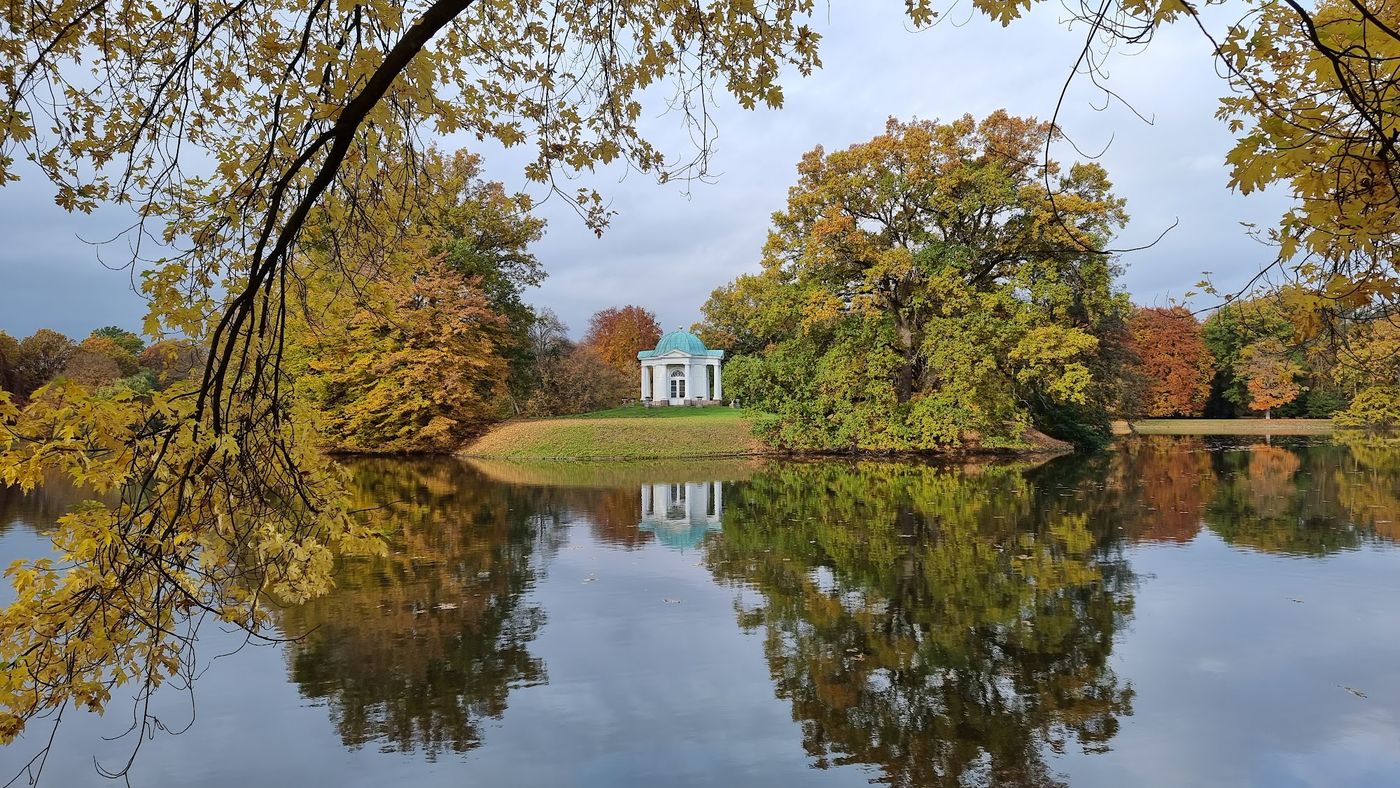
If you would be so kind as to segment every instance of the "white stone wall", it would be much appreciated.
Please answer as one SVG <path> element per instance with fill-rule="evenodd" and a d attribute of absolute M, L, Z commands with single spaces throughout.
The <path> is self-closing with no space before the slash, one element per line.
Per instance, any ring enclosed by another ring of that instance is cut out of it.
<path fill-rule="evenodd" d="M 722 378 L 718 365 L 712 358 L 682 358 L 650 359 L 640 362 L 639 395 L 642 399 L 657 402 L 671 400 L 670 390 L 671 372 L 680 370 L 686 373 L 687 381 L 684 401 L 722 399 Z M 713 367 L 714 382 L 710 379 Z"/>

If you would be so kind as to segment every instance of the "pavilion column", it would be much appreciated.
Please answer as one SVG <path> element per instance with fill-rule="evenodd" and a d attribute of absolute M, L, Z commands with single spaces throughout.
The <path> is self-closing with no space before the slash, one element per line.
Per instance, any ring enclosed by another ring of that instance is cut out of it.
<path fill-rule="evenodd" d="M 713 366 L 714 370 L 714 399 L 720 402 L 723 398 L 722 394 L 721 371 L 721 366 L 719 362 L 714 362 Z"/>
<path fill-rule="evenodd" d="M 685 391 L 682 400 L 690 400 L 695 398 L 693 391 L 692 380 L 693 363 L 685 363 Z"/>
<path fill-rule="evenodd" d="M 648 384 L 649 382 L 650 370 L 646 364 L 641 364 L 641 379 L 640 383 L 641 387 L 640 399 L 644 401 L 648 399 Z"/>

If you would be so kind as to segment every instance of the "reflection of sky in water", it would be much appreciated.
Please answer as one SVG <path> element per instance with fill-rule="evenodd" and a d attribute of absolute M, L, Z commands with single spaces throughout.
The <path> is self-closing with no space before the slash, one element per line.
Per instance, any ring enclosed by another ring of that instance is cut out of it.
<path fill-rule="evenodd" d="M 523 486 L 499 487 L 500 507 L 531 523 L 507 554 L 529 553 L 508 571 L 525 573 L 517 605 L 542 612 L 542 624 L 521 646 L 544 666 L 545 681 L 510 681 L 502 714 L 480 713 L 481 747 L 428 760 L 421 751 L 394 751 L 379 741 L 348 748 L 330 720 L 335 698 L 310 697 L 288 675 L 297 645 L 252 647 L 215 660 L 238 645 L 235 637 L 208 626 L 200 647 L 207 670 L 196 686 L 195 724 L 181 736 L 162 734 L 144 744 L 132 779 L 136 786 L 560 786 L 862 786 L 882 776 L 879 768 L 856 757 L 826 759 L 822 770 L 804 749 L 805 727 L 815 722 L 777 694 L 765 627 L 740 628 L 735 615 L 766 604 L 756 585 L 800 550 L 841 549 L 797 538 L 798 521 L 773 527 L 770 546 L 740 544 L 755 501 L 753 482 L 648 484 L 588 494 Z M 1400 780 L 1400 550 L 1390 541 L 1346 535 L 1367 522 L 1338 511 L 1336 479 L 1370 477 L 1347 505 L 1375 520 L 1400 520 L 1400 512 L 1383 511 L 1398 478 L 1366 468 L 1329 468 L 1337 459 L 1317 447 L 1291 446 L 1289 452 L 1176 450 L 1170 448 L 1112 459 L 1147 482 L 1137 492 L 1117 490 L 1103 458 L 1071 458 L 1009 477 L 1018 501 L 1036 488 L 1063 507 L 1084 506 L 1092 528 L 1123 534 L 1108 547 L 1133 573 L 1123 595 L 1131 610 L 1111 633 L 1110 668 L 1133 701 L 1103 753 L 1085 754 L 1069 735 L 1063 752 L 1039 746 L 1049 772 L 1070 786 L 1395 786 Z M 109 786 L 92 768 L 94 752 L 110 763 L 128 752 L 132 741 L 103 742 L 130 724 L 125 708 L 115 703 L 106 718 L 70 714 L 46 769 L 46 785 Z M 0 513 L 11 525 L 0 537 L 0 565 L 43 544 L 27 524 L 54 508 L 51 502 L 17 503 L 0 495 Z M 451 552 L 432 559 L 471 593 L 472 581 L 497 590 L 498 564 L 470 562 Z M 823 562 L 806 573 L 816 597 L 861 600 L 857 583 Z M 431 529 L 456 529 L 463 550 L 483 528 L 481 510 L 444 497 L 452 511 Z M 463 610 L 429 610 L 395 633 L 407 646 Z M 624 547 L 597 526 L 603 517 L 631 522 L 655 538 Z M 158 711 L 172 729 L 191 720 L 189 697 L 163 690 Z M 838 488 L 798 490 L 799 476 L 769 488 L 774 498 L 806 492 L 819 506 L 840 504 Z M 869 671 L 866 687 L 877 696 L 900 692 L 900 671 L 882 663 Z M 810 598 L 795 595 L 803 628 L 818 633 L 834 625 Z M 0 755 L 7 772 L 29 755 L 43 724 Z M 814 700 L 835 721 L 849 698 L 833 691 Z M 774 561 L 755 569 L 712 566 L 733 552 L 733 560 Z M 414 596 L 412 585 L 384 590 L 402 610 Z M 867 615 L 897 615 L 878 595 L 869 595 Z M 1013 689 L 994 674 L 985 690 L 1004 696 Z M 450 477 L 453 484 L 491 485 L 470 474 Z M 1086 508 L 1095 494 L 1111 504 L 1107 511 Z M 716 582 L 729 570 L 753 583 Z M 1000 513 L 981 521 L 984 528 L 999 527 Z M 460 631 L 468 638 L 476 626 L 469 617 Z M 920 534 L 921 521 L 896 524 Z M 853 718 L 857 732 L 876 723 Z"/>

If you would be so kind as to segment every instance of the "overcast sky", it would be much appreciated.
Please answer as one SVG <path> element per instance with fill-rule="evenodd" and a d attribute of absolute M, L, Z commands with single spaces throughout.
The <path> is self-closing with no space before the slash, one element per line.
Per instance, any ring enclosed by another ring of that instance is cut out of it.
<path fill-rule="evenodd" d="M 904 21 L 899 0 L 834 5 L 816 19 L 824 67 L 809 78 L 788 76 L 784 109 L 745 111 L 725 101 L 715 115 L 719 130 L 713 183 L 659 186 L 653 179 L 618 170 L 599 173 L 586 182 L 603 192 L 617 214 L 603 238 L 595 238 L 569 207 L 554 199 L 539 208 L 550 224 L 545 238 L 534 250 L 549 274 L 544 285 L 526 296 L 531 303 L 553 308 L 579 337 L 591 312 L 610 306 L 634 303 L 654 311 L 665 329 L 690 325 L 711 290 L 743 273 L 755 271 L 771 214 L 782 207 L 800 155 L 817 144 L 836 150 L 880 134 L 887 117 L 941 119 L 1005 108 L 1014 114 L 1048 118 L 1082 41 L 1080 31 L 1065 29 L 1059 4 L 1040 4 L 1028 18 L 1005 28 L 958 11 L 934 29 L 913 32 Z M 1076 81 L 1060 123 L 1086 153 L 1108 148 L 1101 159 L 1133 219 L 1116 245 L 1147 244 L 1176 220 L 1180 224 L 1153 248 L 1126 255 L 1123 283 L 1138 303 L 1153 305 L 1184 296 L 1207 270 L 1225 288 L 1240 285 L 1271 259 L 1270 250 L 1245 236 L 1242 221 L 1265 226 L 1275 221 L 1285 204 L 1276 196 L 1231 194 L 1224 159 L 1232 138 L 1213 113 L 1226 88 L 1215 72 L 1208 45 L 1198 32 L 1179 26 L 1161 33 L 1144 52 L 1110 59 L 1110 86 L 1154 122 L 1148 126 L 1119 103 L 1099 112 L 1104 100 L 1084 79 Z M 126 217 L 114 209 L 92 216 L 70 215 L 54 206 L 51 186 L 34 178 L 0 188 L 0 329 L 20 337 L 45 326 L 79 337 L 104 324 L 139 328 L 145 308 L 126 271 L 108 270 L 101 260 L 122 261 L 125 247 L 92 245 L 118 232 Z M 533 193 L 521 174 L 521 153 L 478 147 L 487 157 L 487 176 Z M 658 140 L 674 140 L 679 118 L 658 115 L 645 121 Z M 448 140 L 445 147 L 473 146 L 474 141 Z M 1056 154 L 1062 162 L 1077 156 L 1065 147 Z"/>

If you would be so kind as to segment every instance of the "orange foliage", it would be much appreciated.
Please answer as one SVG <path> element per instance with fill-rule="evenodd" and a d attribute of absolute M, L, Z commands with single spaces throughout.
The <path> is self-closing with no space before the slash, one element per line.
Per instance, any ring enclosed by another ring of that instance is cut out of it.
<path fill-rule="evenodd" d="M 1214 370 L 1213 358 L 1203 339 L 1202 326 L 1190 312 L 1181 306 L 1167 308 L 1137 308 L 1129 320 L 1132 347 L 1140 359 L 1138 370 L 1147 385 L 1142 404 L 1144 415 L 1151 417 L 1201 416 L 1209 398 Z"/>
<path fill-rule="evenodd" d="M 1252 409 L 1265 411 L 1266 417 L 1271 415 L 1272 408 L 1291 403 L 1303 390 L 1296 380 L 1301 368 L 1288 356 L 1287 350 L 1278 339 L 1269 338 L 1247 345 L 1242 352 L 1240 361 L 1250 400 L 1249 405 Z"/>
<path fill-rule="evenodd" d="M 636 353 L 654 348 L 662 336 L 662 330 L 653 313 L 638 306 L 628 305 L 601 310 L 592 316 L 583 344 L 592 349 L 610 366 L 626 374 L 634 373 L 637 365 Z"/>

